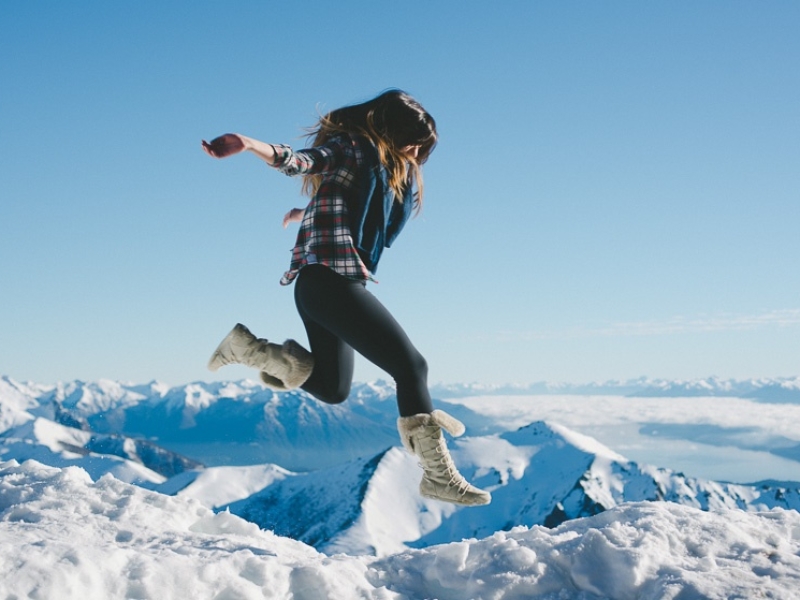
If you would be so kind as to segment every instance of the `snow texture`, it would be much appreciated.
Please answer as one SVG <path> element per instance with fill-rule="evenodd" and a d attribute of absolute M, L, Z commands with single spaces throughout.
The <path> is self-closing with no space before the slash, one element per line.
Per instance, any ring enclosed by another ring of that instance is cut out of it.
<path fill-rule="evenodd" d="M 229 513 L 214 513 L 193 499 L 167 496 L 105 476 L 94 482 L 82 468 L 52 468 L 33 461 L 0 464 L 0 596 L 7 598 L 49 598 L 85 600 L 123 598 L 159 599 L 211 598 L 233 600 L 273 598 L 313 599 L 394 598 L 483 599 L 540 598 L 562 599 L 795 598 L 800 585 L 800 513 L 780 510 L 752 514 L 734 509 L 716 513 L 665 502 L 632 503 L 551 529 L 521 527 L 484 537 L 398 553 L 382 558 L 321 554 L 305 544 L 278 536 Z"/>

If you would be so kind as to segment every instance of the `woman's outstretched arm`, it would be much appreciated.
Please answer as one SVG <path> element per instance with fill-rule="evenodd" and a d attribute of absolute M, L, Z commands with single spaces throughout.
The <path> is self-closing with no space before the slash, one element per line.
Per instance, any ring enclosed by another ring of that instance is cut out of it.
<path fill-rule="evenodd" d="M 275 149 L 272 145 L 238 134 L 225 134 L 213 139 L 209 142 L 202 140 L 202 148 L 209 155 L 215 158 L 225 158 L 246 151 L 250 151 L 271 166 L 274 166 L 276 155 Z M 285 229 L 290 223 L 302 221 L 305 210 L 300 208 L 294 208 L 285 215 L 282 222 Z"/>
<path fill-rule="evenodd" d="M 238 134 L 228 133 L 213 139 L 211 142 L 202 141 L 202 146 L 204 151 L 211 156 L 215 158 L 223 158 L 247 151 L 251 152 L 272 166 L 274 164 L 275 154 L 274 147 L 270 144 Z"/>

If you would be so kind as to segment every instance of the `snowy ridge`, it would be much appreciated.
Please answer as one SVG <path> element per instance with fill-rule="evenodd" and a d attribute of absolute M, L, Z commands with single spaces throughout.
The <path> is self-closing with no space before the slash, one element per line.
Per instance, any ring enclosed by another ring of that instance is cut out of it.
<path fill-rule="evenodd" d="M 106 476 L 95 482 L 80 468 L 55 469 L 32 461 L 22 464 L 12 461 L 0 465 L 0 597 L 72 600 L 107 600 L 111 598 L 182 600 L 186 598 L 330 600 L 411 600 L 436 597 L 440 600 L 539 598 L 546 600 L 576 599 L 659 600 L 670 598 L 722 599 L 765 597 L 790 600 L 800 588 L 800 513 L 790 511 L 713 513 L 671 503 L 635 503 L 617 507 L 593 517 L 568 522 L 554 529 L 521 527 L 479 539 L 471 539 L 423 549 L 407 550 L 381 558 L 348 555 L 326 556 L 303 544 L 262 530 L 230 513 L 214 513 L 194 500 L 155 493 Z"/>
<path fill-rule="evenodd" d="M 250 496 L 272 484 L 294 474 L 278 465 L 267 464 L 261 465 L 214 467 L 198 470 L 186 471 L 155 487 L 155 491 L 169 495 L 174 495 L 197 499 L 205 506 L 210 507 L 226 506 L 236 501 Z"/>
<path fill-rule="evenodd" d="M 281 480 L 251 496 L 223 508 L 278 534 L 302 541 L 330 554 L 342 552 L 352 554 L 386 555 L 406 548 L 405 541 L 418 539 L 442 521 L 442 516 L 453 513 L 455 508 L 449 505 L 421 498 L 415 489 L 421 475 L 416 460 L 399 448 L 393 448 L 368 459 L 363 459 L 308 474 L 301 474 Z"/>
<path fill-rule="evenodd" d="M 176 454 L 145 440 L 137 440 L 117 435 L 104 435 L 66 426 L 41 417 L 36 417 L 21 425 L 0 433 L 0 457 L 11 458 L 20 461 L 32 459 L 54 466 L 80 466 L 96 478 L 110 472 L 123 481 L 148 486 L 162 483 L 168 478 L 187 470 L 201 467 L 200 463 Z"/>
<path fill-rule="evenodd" d="M 39 406 L 38 398 L 43 391 L 32 384 L 21 384 L 7 377 L 0 377 L 0 432 L 21 424 L 34 418 L 29 411 L 34 410 Z"/>
<path fill-rule="evenodd" d="M 421 498 L 415 489 L 420 477 L 416 459 L 397 447 L 373 457 L 309 474 L 285 478 L 224 509 L 275 532 L 307 543 L 326 553 L 373 554 L 380 556 L 401 551 L 407 545 L 422 547 L 473 537 L 480 538 L 521 525 L 554 527 L 568 520 L 595 515 L 628 502 L 664 500 L 701 509 L 717 511 L 729 509 L 762 510 L 776 508 L 800 510 L 800 489 L 726 484 L 690 478 L 667 469 L 637 465 L 587 437 L 557 425 L 535 423 L 516 432 L 458 440 L 450 444 L 460 469 L 473 482 L 492 491 L 494 501 L 488 506 L 465 509 Z"/>

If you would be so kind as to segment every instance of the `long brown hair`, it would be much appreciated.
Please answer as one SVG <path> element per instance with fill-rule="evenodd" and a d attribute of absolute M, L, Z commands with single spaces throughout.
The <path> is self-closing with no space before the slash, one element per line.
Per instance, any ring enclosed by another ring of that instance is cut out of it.
<path fill-rule="evenodd" d="M 406 187 L 416 184 L 415 206 L 418 211 L 421 207 L 424 186 L 421 168 L 436 145 L 438 138 L 434 119 L 415 99 L 401 90 L 390 89 L 369 101 L 336 109 L 321 117 L 317 125 L 310 129 L 308 136 L 313 139 L 312 147 L 319 146 L 327 142 L 331 137 L 344 133 L 363 135 L 377 147 L 380 163 L 388 170 L 390 186 L 398 200 L 402 201 Z M 311 196 L 315 193 L 321 182 L 321 175 L 309 175 L 304 177 L 303 190 Z M 409 146 L 420 146 L 416 159 L 403 155 L 401 150 Z"/>

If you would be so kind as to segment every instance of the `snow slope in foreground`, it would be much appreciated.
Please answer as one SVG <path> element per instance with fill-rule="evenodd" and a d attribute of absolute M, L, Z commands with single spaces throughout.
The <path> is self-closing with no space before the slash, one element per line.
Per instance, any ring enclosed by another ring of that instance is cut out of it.
<path fill-rule="evenodd" d="M 406 551 L 380 558 L 322 555 L 305 544 L 277 536 L 228 513 L 215 514 L 192 499 L 166 496 L 105 476 L 95 482 L 80 467 L 52 468 L 33 461 L 0 463 L 0 596 L 68 600 L 215 598 L 221 600 L 242 600 L 259 598 L 328 599 L 495 599 L 532 597 L 556 599 L 781 598 L 796 598 L 800 583 L 800 513 L 780 510 L 758 513 L 729 510 L 709 513 L 677 504 L 656 502 L 626 504 L 589 518 L 577 519 L 555 528 L 519 528 L 480 539 Z"/>

